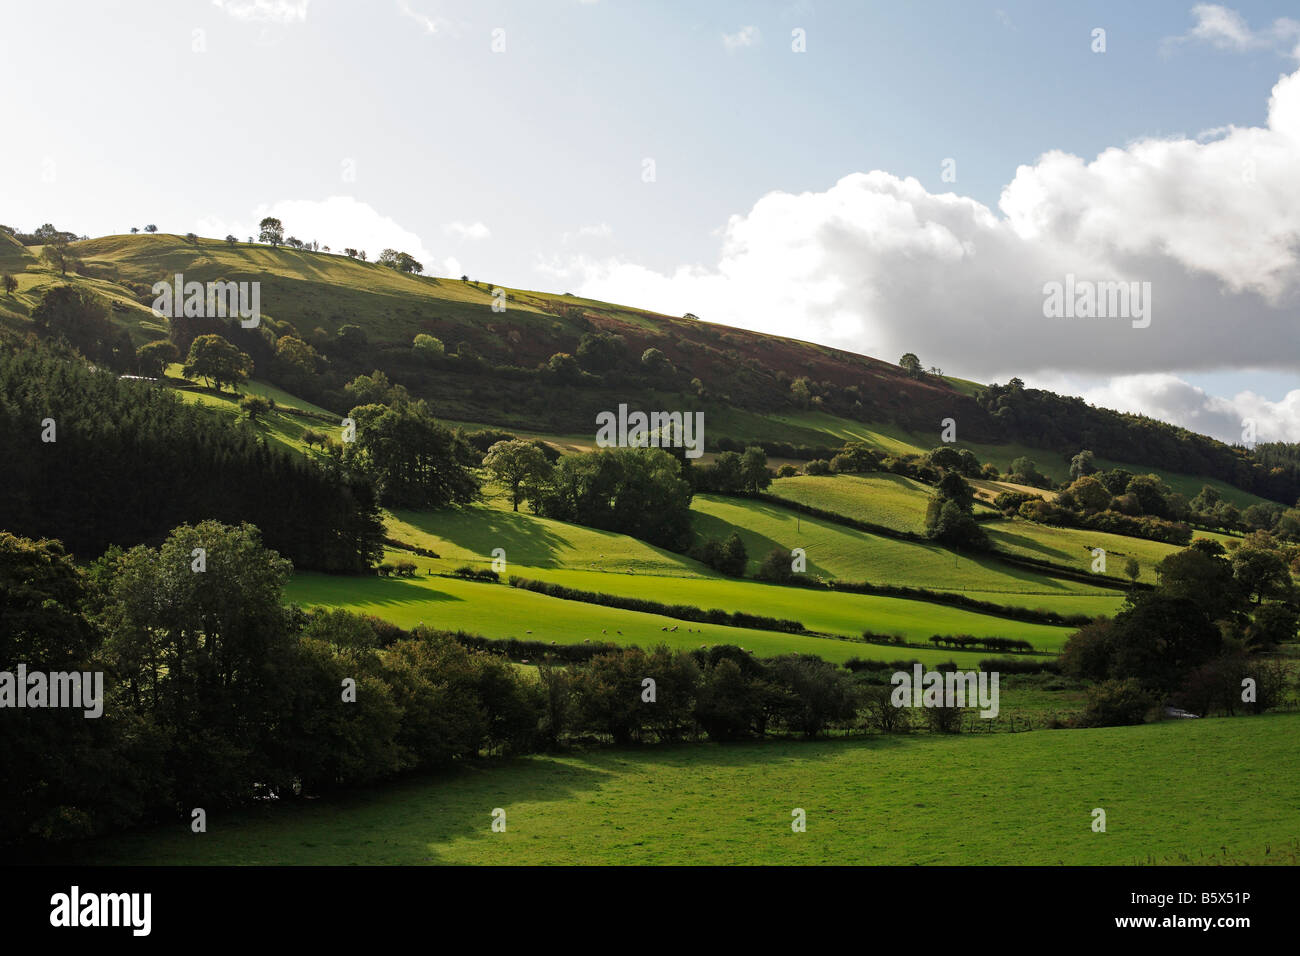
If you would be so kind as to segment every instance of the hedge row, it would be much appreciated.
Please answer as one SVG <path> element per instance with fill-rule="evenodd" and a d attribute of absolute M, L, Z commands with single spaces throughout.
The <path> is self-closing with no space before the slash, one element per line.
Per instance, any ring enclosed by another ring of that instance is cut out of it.
<path fill-rule="evenodd" d="M 632 598 L 580 590 L 512 575 L 508 581 L 511 586 L 562 599 L 640 612 L 649 613 L 700 623 L 793 633 L 802 633 L 808 631 L 801 622 L 739 612 L 729 612 L 718 609 L 705 610 L 689 605 L 671 605 L 639 598 Z"/>

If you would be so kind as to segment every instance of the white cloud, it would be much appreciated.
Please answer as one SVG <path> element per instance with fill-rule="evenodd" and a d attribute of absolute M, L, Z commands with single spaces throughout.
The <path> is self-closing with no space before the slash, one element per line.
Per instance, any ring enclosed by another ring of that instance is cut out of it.
<path fill-rule="evenodd" d="M 733 51 L 737 49 L 755 46 L 760 42 L 760 30 L 754 25 L 745 25 L 735 34 L 722 34 L 722 41 L 725 48 L 729 51 Z"/>
<path fill-rule="evenodd" d="M 620 258 L 563 257 L 541 267 L 582 294 L 674 313 L 693 312 L 707 320 L 832 344 L 892 361 L 906 350 L 962 376 L 975 378 L 1057 372 L 1105 376 L 1234 367 L 1300 369 L 1300 336 L 1295 317 L 1300 296 L 1300 83 L 1300 73 L 1281 78 L 1271 93 L 1267 126 L 1232 128 L 1211 143 L 1182 138 L 1142 140 L 1103 152 L 1091 162 L 1056 150 L 1017 170 L 995 211 L 970 198 L 928 192 L 919 182 L 878 171 L 849 174 L 823 192 L 767 194 L 725 224 L 719 257 L 714 265 L 685 264 L 664 273 Z M 1094 281 L 1152 282 L 1151 327 L 1134 329 L 1128 319 L 1047 319 L 1043 313 L 1043 284 L 1071 275 Z"/>
<path fill-rule="evenodd" d="M 1192 14 L 1197 22 L 1187 33 L 1172 39 L 1175 43 L 1190 42 L 1206 43 L 1219 49 L 1237 52 L 1273 48 L 1279 52 L 1288 52 L 1300 38 L 1300 21 L 1284 17 L 1276 19 L 1270 27 L 1254 31 L 1238 11 L 1221 5 L 1201 3 L 1192 7 Z"/>
<path fill-rule="evenodd" d="M 337 252 L 347 247 L 365 250 L 370 259 L 374 260 L 385 247 L 407 252 L 429 268 L 435 260 L 419 236 L 365 203 L 348 196 L 333 196 L 323 200 L 284 200 L 258 206 L 247 219 L 229 223 L 216 218 L 200 219 L 194 230 L 202 235 L 223 237 L 229 232 L 241 239 L 258 235 L 258 224 L 263 217 L 272 216 L 282 221 L 286 236 L 291 235 L 308 242 L 315 240 Z"/>
<path fill-rule="evenodd" d="M 458 278 L 465 273 L 461 263 L 456 257 L 449 257 L 444 260 L 444 274 L 449 277 Z"/>
<path fill-rule="evenodd" d="M 566 244 L 576 240 L 589 239 L 609 239 L 612 235 L 612 228 L 606 223 L 602 222 L 597 224 L 588 224 L 580 226 L 576 231 L 567 231 L 562 234 L 561 241 Z"/>
<path fill-rule="evenodd" d="M 306 21 L 310 0 L 212 0 L 213 5 L 235 18 L 244 21 L 271 22 L 287 24 Z"/>
<path fill-rule="evenodd" d="M 428 15 L 414 9 L 410 5 L 406 0 L 397 0 L 398 9 L 401 14 L 417 22 L 423 27 L 426 34 L 433 35 L 443 32 L 451 25 L 449 21 L 441 17 Z"/>
<path fill-rule="evenodd" d="M 490 238 L 490 231 L 486 225 L 479 221 L 468 224 L 459 221 L 455 221 L 443 225 L 443 234 L 464 240 L 478 241 Z"/>
<path fill-rule="evenodd" d="M 1272 401 L 1249 390 L 1243 391 L 1230 398 L 1217 397 L 1175 375 L 1164 372 L 1116 377 L 1104 385 L 1078 390 L 1059 382 L 1032 381 L 1033 386 L 1080 394 L 1090 403 L 1098 406 L 1145 414 L 1230 443 L 1242 443 L 1247 439 L 1244 434 L 1247 420 L 1254 424 L 1255 440 L 1259 442 L 1300 442 L 1300 389 L 1290 391 L 1280 401 Z"/>

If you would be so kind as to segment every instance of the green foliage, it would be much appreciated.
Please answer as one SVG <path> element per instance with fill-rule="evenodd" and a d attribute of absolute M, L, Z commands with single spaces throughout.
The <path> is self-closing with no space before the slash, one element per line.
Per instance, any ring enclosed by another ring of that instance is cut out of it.
<path fill-rule="evenodd" d="M 183 370 L 186 377 L 202 378 L 220 389 L 228 383 L 238 391 L 238 383 L 252 374 L 253 366 L 250 356 L 239 350 L 222 336 L 214 334 L 199 335 L 191 345 Z"/>
<path fill-rule="evenodd" d="M 1088 689 L 1086 709 L 1081 721 L 1082 726 L 1103 727 L 1139 724 L 1144 722 L 1147 713 L 1157 702 L 1134 677 L 1121 680 L 1108 680 Z"/>
<path fill-rule="evenodd" d="M 479 481 L 465 464 L 471 455 L 463 440 L 435 419 L 422 401 L 414 404 L 402 402 L 390 407 L 376 404 L 361 405 L 349 413 L 356 423 L 356 440 L 347 446 L 346 459 L 363 465 L 374 478 L 384 503 L 392 507 L 438 508 L 474 500 L 479 494 Z"/>
<path fill-rule="evenodd" d="M 514 439 L 507 441 L 499 441 L 490 447 L 483 459 L 483 467 L 508 490 L 514 511 L 518 511 L 520 501 L 527 499 L 532 501 L 536 512 L 541 497 L 552 476 L 553 468 L 539 447 L 532 442 Z"/>
<path fill-rule="evenodd" d="M 0 527 L 24 535 L 57 537 L 77 555 L 89 559 L 109 546 L 160 540 L 173 526 L 207 517 L 229 522 L 250 521 L 259 527 L 268 546 L 291 558 L 300 569 L 360 572 L 378 557 L 382 527 L 370 481 L 333 463 L 322 464 L 265 446 L 250 427 L 222 424 L 200 408 L 180 402 L 173 392 L 118 380 L 115 376 L 91 372 L 80 363 L 34 348 L 15 353 L 0 351 L 0 439 L 14 456 L 7 462 L 0 504 Z M 48 416 L 57 423 L 57 442 L 45 443 L 35 426 Z"/>
<path fill-rule="evenodd" d="M 165 339 L 147 343 L 139 347 L 136 351 L 137 368 L 141 374 L 148 377 L 161 378 L 167 366 L 179 359 L 179 353 L 175 346 L 169 341 Z"/>
<path fill-rule="evenodd" d="M 135 354 L 126 331 L 113 327 L 106 303 L 95 294 L 78 286 L 65 285 L 54 287 L 46 291 L 31 314 L 38 335 L 43 339 L 65 342 L 93 362 L 104 363 L 117 372 L 133 371 Z"/>
<path fill-rule="evenodd" d="M 544 516 L 635 536 L 661 546 L 680 549 L 689 540 L 691 488 L 681 477 L 677 460 L 660 448 L 621 448 L 562 457 L 555 468 L 552 480 L 543 493 L 538 510 Z"/>

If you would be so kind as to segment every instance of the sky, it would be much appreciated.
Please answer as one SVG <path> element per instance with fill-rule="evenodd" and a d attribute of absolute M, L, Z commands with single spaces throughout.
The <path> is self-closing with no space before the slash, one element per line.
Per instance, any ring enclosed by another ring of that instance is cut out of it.
<path fill-rule="evenodd" d="M 1240 442 L 1248 422 L 1257 441 L 1300 441 L 1300 7 L 1286 3 L 828 2 L 630 2 L 626 0 L 134 0 L 19 0 L 7 6 L 0 47 L 8 88 L 0 154 L 0 222 L 29 231 L 44 222 L 93 237 L 154 223 L 165 232 L 249 238 L 264 215 L 281 217 L 288 234 L 327 246 L 407 250 L 431 273 L 583 295 L 832 345 L 894 362 L 906 350 L 948 374 L 987 383 L 1011 377 Z M 1052 282 L 1073 290 L 1121 282 L 1135 294 L 1121 315 L 1050 309 Z"/>

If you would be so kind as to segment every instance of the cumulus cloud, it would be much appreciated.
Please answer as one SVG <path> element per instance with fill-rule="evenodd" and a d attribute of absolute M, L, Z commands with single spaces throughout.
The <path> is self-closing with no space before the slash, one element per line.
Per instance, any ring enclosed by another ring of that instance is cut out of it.
<path fill-rule="evenodd" d="M 1257 30 L 1251 28 L 1241 14 L 1235 10 L 1216 4 L 1196 4 L 1191 11 L 1196 23 L 1187 33 L 1172 39 L 1175 43 L 1196 42 L 1205 43 L 1220 49 L 1235 52 L 1244 52 L 1263 49 L 1273 49 L 1279 52 L 1290 52 L 1300 37 L 1300 21 L 1285 17 L 1276 19 L 1270 26 Z"/>
<path fill-rule="evenodd" d="M 1300 442 L 1300 389 L 1292 390 L 1276 402 L 1249 390 L 1244 390 L 1231 397 L 1216 396 L 1174 374 L 1151 373 L 1116 377 L 1104 384 L 1080 387 L 1080 383 L 1072 377 L 1031 378 L 1026 384 L 1066 394 L 1077 394 L 1093 405 L 1147 415 L 1229 443 L 1249 442 L 1247 423 L 1252 424 L 1256 442 Z"/>
<path fill-rule="evenodd" d="M 722 41 L 725 48 L 730 51 L 757 45 L 760 39 L 760 31 L 756 26 L 746 25 L 734 34 L 722 34 Z"/>
<path fill-rule="evenodd" d="M 473 241 L 484 240 L 490 237 L 490 229 L 479 220 L 469 224 L 457 221 L 444 224 L 443 229 L 444 234 L 460 239 Z"/>
<path fill-rule="evenodd" d="M 405 251 L 427 266 L 435 261 L 419 236 L 366 203 L 349 196 L 333 196 L 323 200 L 285 200 L 258 206 L 246 220 L 228 222 L 215 218 L 201 219 L 195 230 L 201 235 L 224 236 L 229 232 L 241 239 L 258 234 L 258 224 L 263 217 L 271 216 L 282 220 L 286 236 L 292 235 L 304 241 L 317 241 L 337 252 L 347 247 L 365 250 L 369 258 L 374 260 L 385 247 Z"/>
<path fill-rule="evenodd" d="M 1229 367 L 1300 369 L 1300 336 L 1295 317 L 1300 300 L 1300 89 L 1299 73 L 1278 79 L 1269 102 L 1267 126 L 1229 128 L 1208 141 L 1181 137 L 1141 140 L 1105 151 L 1091 161 L 1055 150 L 1020 168 L 1001 194 L 996 211 L 968 197 L 928 192 L 918 181 L 881 171 L 849 174 L 822 192 L 769 193 L 725 224 L 718 260 L 711 265 L 684 264 L 666 274 L 620 258 L 561 257 L 542 267 L 584 294 L 777 334 L 791 334 L 892 360 L 907 350 L 960 375 L 981 379 L 1051 372 L 1132 375 Z M 1069 277 L 1088 282 L 1151 282 L 1151 326 L 1136 329 L 1127 318 L 1046 318 L 1043 287 Z"/>
<path fill-rule="evenodd" d="M 211 0 L 214 6 L 236 19 L 244 21 L 281 23 L 286 24 L 306 21 L 310 0 Z"/>

